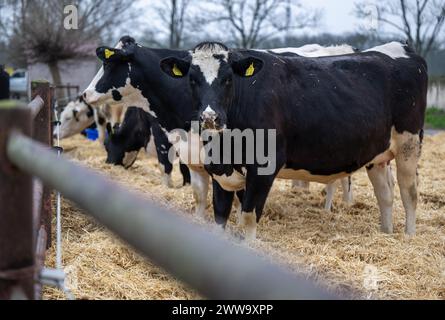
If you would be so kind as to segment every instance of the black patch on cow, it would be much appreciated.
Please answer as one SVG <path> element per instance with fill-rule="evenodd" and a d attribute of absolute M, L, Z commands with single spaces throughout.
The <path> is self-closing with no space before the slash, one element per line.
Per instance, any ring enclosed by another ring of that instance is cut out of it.
<path fill-rule="evenodd" d="M 116 101 L 120 101 L 122 100 L 122 96 L 118 90 L 113 90 L 112 92 L 113 100 Z"/>
<path fill-rule="evenodd" d="M 100 126 L 101 126 L 105 125 L 106 121 L 106 119 L 102 117 L 99 117 L 98 120 Z"/>

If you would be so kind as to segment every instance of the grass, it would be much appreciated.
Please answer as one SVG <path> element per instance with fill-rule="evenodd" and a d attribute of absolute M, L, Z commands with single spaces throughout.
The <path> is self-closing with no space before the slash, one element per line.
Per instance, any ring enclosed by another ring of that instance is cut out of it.
<path fill-rule="evenodd" d="M 426 128 L 431 129 L 445 129 L 445 110 L 443 110 L 436 108 L 429 108 L 428 110 L 427 108 L 426 119 Z"/>

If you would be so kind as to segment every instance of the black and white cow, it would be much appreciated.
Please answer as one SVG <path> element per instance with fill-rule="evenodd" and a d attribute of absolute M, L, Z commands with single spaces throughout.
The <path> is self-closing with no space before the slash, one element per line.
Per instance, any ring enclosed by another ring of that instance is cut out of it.
<path fill-rule="evenodd" d="M 162 61 L 163 70 L 172 70 L 176 65 L 183 77 L 188 78 L 192 90 L 194 110 L 198 111 L 202 127 L 218 133 L 225 129 L 275 129 L 277 133 L 275 172 L 270 175 L 258 175 L 260 166 L 256 164 L 234 166 L 210 165 L 205 167 L 214 179 L 214 205 L 217 221 L 224 226 L 230 213 L 234 191 L 244 189 L 242 222 L 248 239 L 256 238 L 257 224 L 262 215 L 265 203 L 275 178 L 286 178 L 327 183 L 349 175 L 366 166 L 381 212 L 382 232 L 393 233 L 392 211 L 394 192 L 394 185 L 389 174 L 388 165 L 391 160 L 396 160 L 398 182 L 406 215 L 406 234 L 413 235 L 416 229 L 417 185 L 417 166 L 421 151 L 428 79 L 426 62 L 408 47 L 397 42 L 393 42 L 364 52 L 342 56 L 315 58 L 278 56 L 251 50 L 230 51 L 225 45 L 217 43 L 204 43 L 196 47 L 189 59 L 171 58 Z M 227 191 L 221 186 L 232 186 Z"/>
<path fill-rule="evenodd" d="M 175 59 L 184 59 L 191 56 L 189 51 L 183 51 L 145 48 L 137 44 L 133 38 L 126 36 L 121 39 L 115 48 L 104 47 L 98 48 L 97 55 L 103 61 L 104 65 L 90 85 L 84 93 L 84 97 L 92 105 L 123 103 L 126 107 L 133 106 L 141 108 L 158 120 L 162 130 L 166 132 L 179 128 L 189 130 L 191 120 L 195 118 L 197 112 L 192 109 L 192 100 L 189 86 L 186 80 L 179 77 L 172 79 L 160 69 L 159 62 L 166 58 Z M 191 181 L 196 202 L 196 212 L 197 216 L 203 216 L 207 205 L 207 197 L 209 181 L 209 177 L 202 166 L 188 166 L 191 170 Z M 339 47 L 333 47 L 327 51 L 323 51 L 320 55 L 334 52 L 340 54 Z M 354 52 L 351 47 L 341 47 L 342 53 Z M 314 49 L 306 46 L 306 50 L 300 50 L 300 54 L 306 51 L 313 55 Z M 293 52 L 294 49 L 280 49 L 284 52 Z M 350 194 L 350 188 L 347 188 L 346 193 Z"/>
<path fill-rule="evenodd" d="M 108 131 L 108 135 L 105 141 L 105 146 L 107 153 L 107 163 L 124 166 L 126 168 L 131 167 L 134 163 L 140 150 L 145 149 L 148 155 L 154 156 L 156 155 L 161 166 L 161 174 L 163 174 L 163 181 L 166 186 L 173 187 L 171 176 L 173 170 L 173 166 L 169 158 L 169 151 L 172 147 L 166 135 L 162 130 L 156 119 L 153 119 L 148 113 L 137 107 L 131 107 L 126 110 L 124 119 L 122 124 L 112 129 L 111 126 L 107 126 Z M 190 173 L 186 165 L 180 163 L 180 169 L 183 176 L 183 185 L 190 184 Z"/>
<path fill-rule="evenodd" d="M 80 97 L 74 101 L 69 102 L 60 115 L 60 120 L 61 124 L 59 130 L 59 135 L 60 139 L 65 139 L 80 133 L 95 123 L 95 109 L 84 101 L 83 97 Z M 56 136 L 56 132 L 57 128 L 54 128 L 54 136 Z M 101 118 L 104 125 L 105 123 L 105 119 Z"/>

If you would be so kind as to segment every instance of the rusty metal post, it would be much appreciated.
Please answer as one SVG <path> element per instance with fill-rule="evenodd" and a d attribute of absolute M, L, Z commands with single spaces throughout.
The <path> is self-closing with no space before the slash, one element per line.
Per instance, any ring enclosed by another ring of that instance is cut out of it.
<path fill-rule="evenodd" d="M 13 128 L 17 128 L 27 135 L 32 135 L 32 112 L 27 106 L 15 101 L 1 101 L 0 106 L 0 222 L 0 299 L 34 299 L 34 261 L 35 251 L 32 209 L 33 211 L 33 182 L 32 177 L 16 168 L 8 159 L 6 151 L 8 135 Z"/>
<path fill-rule="evenodd" d="M 34 120 L 33 127 L 33 138 L 37 141 L 52 148 L 52 126 L 51 122 L 52 116 L 53 94 L 53 88 L 52 90 L 48 81 L 33 81 L 31 84 L 32 99 L 35 99 L 38 95 L 43 100 L 44 105 Z M 40 210 L 40 223 L 45 226 L 47 235 L 51 235 L 52 209 L 51 197 L 52 190 L 45 186 L 43 189 L 42 202 Z M 51 247 L 51 236 L 48 236 L 47 241 L 47 247 Z M 37 233 L 40 228 L 40 224 L 34 227 Z"/>

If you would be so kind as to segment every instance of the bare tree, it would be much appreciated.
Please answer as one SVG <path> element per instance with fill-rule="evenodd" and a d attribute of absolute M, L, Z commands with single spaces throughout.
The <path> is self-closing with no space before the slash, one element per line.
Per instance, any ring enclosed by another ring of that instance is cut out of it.
<path fill-rule="evenodd" d="M 44 63 L 48 65 L 55 84 L 61 84 L 59 65 L 60 61 L 91 55 L 101 38 L 117 28 L 116 20 L 124 19 L 130 8 L 132 1 L 110 0 L 6 0 L 4 9 L 9 13 L 9 19 L 3 22 L 3 27 L 6 31 L 9 44 L 10 57 L 17 60 L 24 60 L 28 63 Z M 74 5 L 78 10 L 78 29 L 66 29 L 66 15 L 63 9 L 68 5 Z"/>
<path fill-rule="evenodd" d="M 369 17 L 371 13 L 378 15 L 374 19 L 393 30 L 398 34 L 403 34 L 419 54 L 425 57 L 439 46 L 444 34 L 442 33 L 445 22 L 445 0 L 389 0 L 374 4 L 367 1 L 361 1 L 356 4 L 356 13 L 358 17 L 363 18 Z M 371 8 L 376 10 L 368 10 Z"/>
<path fill-rule="evenodd" d="M 251 48 L 256 47 L 273 36 L 295 29 L 300 29 L 306 27 L 312 27 L 316 25 L 320 17 L 320 12 L 312 10 L 304 10 L 298 0 L 212 0 L 215 7 L 210 19 L 220 23 L 227 23 L 227 27 L 236 45 L 245 48 Z"/>
<path fill-rule="evenodd" d="M 159 15 L 168 27 L 169 33 L 169 44 L 170 48 L 175 49 L 180 48 L 183 42 L 184 38 L 184 33 L 187 22 L 187 18 L 186 14 L 191 0 L 168 0 L 170 1 L 165 1 L 163 7 L 158 8 Z"/>

